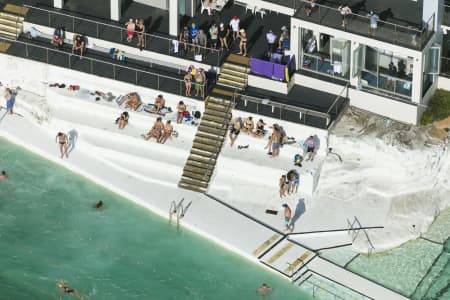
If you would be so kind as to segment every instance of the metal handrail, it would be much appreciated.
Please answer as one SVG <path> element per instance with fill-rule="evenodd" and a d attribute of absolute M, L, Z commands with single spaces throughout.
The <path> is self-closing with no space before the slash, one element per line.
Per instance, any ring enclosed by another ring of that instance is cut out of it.
<path fill-rule="evenodd" d="M 325 113 L 294 106 L 286 104 L 282 104 L 277 102 L 270 101 L 269 99 L 263 99 L 255 97 L 237 93 L 236 95 L 239 96 L 245 100 L 255 103 L 274 107 L 281 109 L 289 110 L 295 112 L 304 113 L 304 114 L 318 117 L 322 118 L 326 118 L 330 117 L 328 113 Z"/>
<path fill-rule="evenodd" d="M 390 25 L 396 27 L 402 28 L 409 31 L 415 31 L 419 33 L 420 33 L 423 31 L 418 29 L 408 27 L 401 25 L 400 25 L 386 21 L 383 21 L 379 20 L 378 23 L 381 23 Z M 326 9 L 334 10 L 335 11 L 339 13 L 341 12 L 337 9 L 333 7 L 321 4 L 315 3 L 314 2 L 315 7 L 323 7 Z M 370 17 L 365 16 L 354 13 L 351 13 L 350 15 L 364 18 L 365 19 L 370 20 Z M 304 3 L 310 3 L 305 0 L 297 0 Z M 301 7 L 297 8 L 300 9 L 300 8 Z"/>
<path fill-rule="evenodd" d="M 32 9 L 41 10 L 39 11 L 44 11 L 50 14 L 55 14 L 68 17 L 73 19 L 73 31 L 75 30 L 74 21 L 76 19 L 86 22 L 94 23 L 94 24 L 112 28 L 119 29 L 121 32 L 126 30 L 126 28 L 124 28 L 114 25 L 97 21 L 95 21 L 63 13 L 54 11 L 47 9 L 36 7 L 31 5 L 23 4 L 23 6 Z M 180 42 L 180 44 L 187 44 L 196 48 L 201 48 L 215 52 L 221 53 L 224 51 L 223 50 L 206 47 L 197 45 L 196 44 Z M 146 40 L 147 36 L 151 38 L 156 38 L 163 39 L 170 42 L 174 40 L 179 41 L 178 38 L 174 39 L 147 33 L 142 33 L 144 36 Z M 97 30 L 97 38 L 98 36 L 98 28 Z"/>
<path fill-rule="evenodd" d="M 126 69 L 147 74 L 152 75 L 157 77 L 159 83 L 159 78 L 163 78 L 178 81 L 179 83 L 183 82 L 184 84 L 184 79 L 180 79 L 147 71 L 135 68 L 129 67 L 124 65 L 112 63 L 97 59 L 79 55 L 78 54 L 70 53 L 63 51 L 42 46 L 17 40 L 11 40 L 0 37 L 0 39 L 5 41 L 12 42 L 25 45 L 27 47 L 34 47 L 44 49 L 47 51 L 47 64 L 48 62 L 48 51 L 64 54 L 69 56 L 69 67 L 70 65 L 70 57 L 74 56 L 79 58 L 86 59 L 92 61 L 101 63 L 113 66 L 115 71 L 115 67 L 125 68 Z M 206 83 L 204 84 L 200 84 L 204 90 L 205 89 Z M 26 49 L 27 54 L 29 49 Z M 114 77 L 115 79 L 115 72 Z M 27 56 L 28 58 L 28 53 Z"/>

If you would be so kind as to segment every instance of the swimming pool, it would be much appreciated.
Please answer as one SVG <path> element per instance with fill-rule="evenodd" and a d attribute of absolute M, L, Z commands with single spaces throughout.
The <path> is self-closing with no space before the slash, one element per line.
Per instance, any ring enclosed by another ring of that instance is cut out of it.
<path fill-rule="evenodd" d="M 74 299 L 61 293 L 57 287 L 58 280 L 65 280 L 68 286 L 78 290 L 91 299 L 261 299 L 254 291 L 264 281 L 275 289 L 268 299 L 313 299 L 296 286 L 258 266 L 182 228 L 178 231 L 176 226 L 123 198 L 0 138 L 0 169 L 9 170 L 10 180 L 0 182 L 0 255 L 2 262 L 0 273 L 0 299 Z M 104 210 L 96 211 L 91 205 L 102 199 L 106 205 Z"/>

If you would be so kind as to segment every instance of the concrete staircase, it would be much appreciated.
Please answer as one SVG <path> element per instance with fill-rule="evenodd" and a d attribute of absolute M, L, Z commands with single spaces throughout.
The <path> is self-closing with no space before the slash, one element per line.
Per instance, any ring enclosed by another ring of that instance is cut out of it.
<path fill-rule="evenodd" d="M 29 11 L 23 7 L 9 4 L 7 4 L 0 13 L 0 37 L 6 39 L 13 40 L 17 40 L 17 39 L 23 31 L 23 25 L 24 15 Z"/>
<path fill-rule="evenodd" d="M 233 93 L 219 88 L 214 88 L 208 97 L 205 102 L 205 110 L 201 119 L 196 136 L 195 136 L 190 154 L 184 167 L 181 179 L 178 185 L 181 188 L 188 189 L 197 192 L 204 193 L 206 192 L 211 178 L 213 174 L 217 159 L 223 145 L 230 120 L 231 120 L 231 111 L 233 108 Z"/>
<path fill-rule="evenodd" d="M 247 86 L 248 74 L 250 71 L 249 63 L 250 65 L 250 58 L 232 54 L 230 54 L 222 66 L 217 82 L 218 85 L 240 90 L 245 90 L 246 86 Z"/>

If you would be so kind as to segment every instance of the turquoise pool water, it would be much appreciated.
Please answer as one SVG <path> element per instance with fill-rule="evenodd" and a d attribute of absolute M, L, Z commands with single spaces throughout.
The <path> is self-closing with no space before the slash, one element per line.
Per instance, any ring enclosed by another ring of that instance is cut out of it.
<path fill-rule="evenodd" d="M 220 247 L 186 230 L 179 231 L 165 220 L 128 201 L 21 148 L 0 139 L 0 169 L 9 170 L 10 180 L 0 182 L 0 299 L 31 299 L 42 300 L 75 298 L 61 293 L 57 287 L 57 280 L 65 280 L 68 286 L 78 290 L 90 299 L 228 299 L 262 299 L 254 290 L 264 281 L 274 288 L 273 293 L 263 299 L 314 299 L 287 281 L 240 257 L 224 250 Z M 92 204 L 101 199 L 107 204 L 103 211 L 93 210 Z"/>

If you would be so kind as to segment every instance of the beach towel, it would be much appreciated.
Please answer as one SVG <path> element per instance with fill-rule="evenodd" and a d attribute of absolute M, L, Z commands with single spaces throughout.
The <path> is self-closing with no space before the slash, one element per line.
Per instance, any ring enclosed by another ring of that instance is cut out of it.
<path fill-rule="evenodd" d="M 172 110 L 170 107 L 164 107 L 158 112 L 153 111 L 151 110 L 155 107 L 154 104 L 146 104 L 143 109 L 145 112 L 154 114 L 158 114 L 164 116 L 168 113 L 173 111 Z"/>
<path fill-rule="evenodd" d="M 119 106 L 120 106 L 124 103 L 125 99 L 126 98 L 122 95 L 119 96 L 115 99 L 117 100 L 115 100 L 118 105 Z"/>

